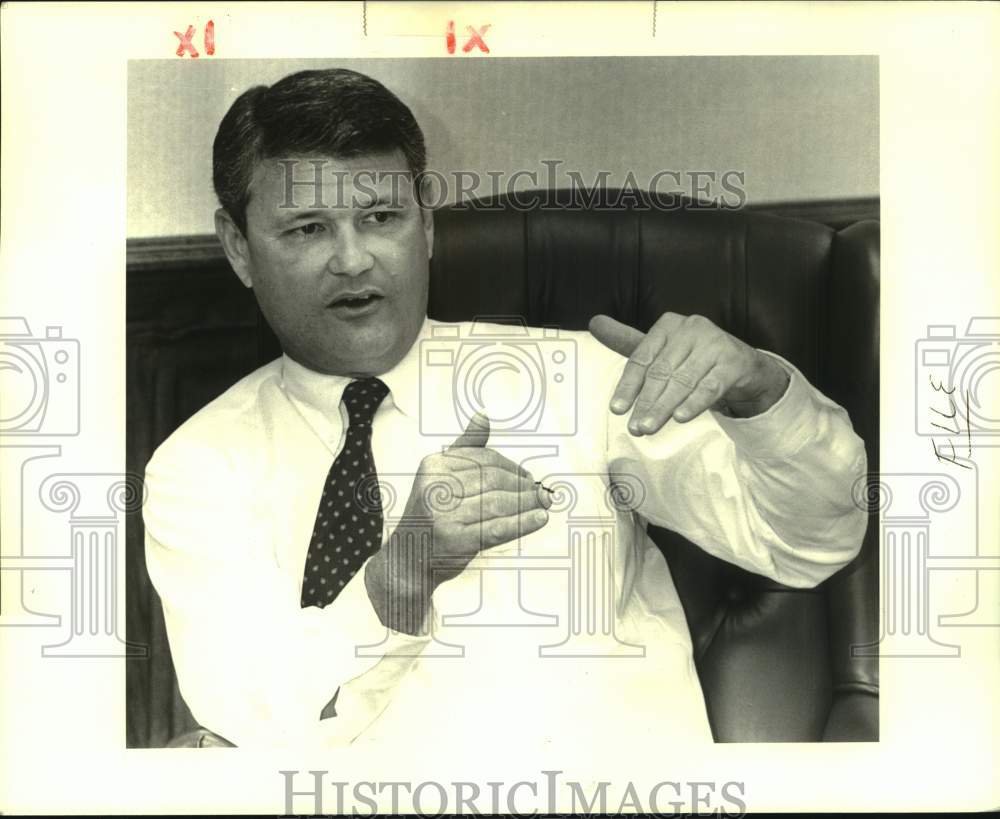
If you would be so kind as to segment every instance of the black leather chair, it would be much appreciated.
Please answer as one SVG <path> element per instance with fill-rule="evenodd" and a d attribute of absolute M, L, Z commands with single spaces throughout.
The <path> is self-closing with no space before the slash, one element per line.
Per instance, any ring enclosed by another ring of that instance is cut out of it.
<path fill-rule="evenodd" d="M 754 346 L 777 352 L 795 364 L 817 387 L 846 408 L 868 451 L 870 472 L 878 469 L 878 370 L 879 224 L 869 219 L 837 230 L 821 223 L 752 212 L 696 208 L 689 202 L 655 206 L 644 196 L 616 203 L 616 191 L 605 192 L 597 203 L 574 202 L 570 194 L 541 191 L 438 210 L 428 314 L 440 320 L 466 320 L 485 315 L 521 316 L 530 324 L 583 330 L 594 313 L 605 313 L 644 331 L 665 311 L 700 314 Z M 674 533 L 653 528 L 653 537 L 667 558 L 688 619 L 712 728 L 717 741 L 872 741 L 878 739 L 878 668 L 875 656 L 856 656 L 853 647 L 874 643 L 878 637 L 877 519 L 873 514 L 860 556 L 850 565 L 813 590 L 791 589 L 713 558 Z M 279 354 L 273 335 L 261 322 L 259 361 Z M 206 745 L 203 732 L 175 738 L 174 745 Z"/>

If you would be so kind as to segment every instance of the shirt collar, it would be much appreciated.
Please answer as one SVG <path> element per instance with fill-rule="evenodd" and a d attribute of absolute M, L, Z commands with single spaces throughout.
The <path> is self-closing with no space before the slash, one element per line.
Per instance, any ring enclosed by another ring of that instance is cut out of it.
<path fill-rule="evenodd" d="M 352 378 L 348 376 L 321 374 L 291 359 L 287 354 L 282 356 L 282 386 L 293 397 L 319 410 L 329 417 L 338 415 L 343 391 Z M 432 323 L 426 316 L 417 337 L 403 358 L 391 369 L 378 377 L 388 386 L 393 404 L 407 417 L 416 418 L 419 409 L 420 363 L 419 359 L 422 340 L 430 336 Z"/>

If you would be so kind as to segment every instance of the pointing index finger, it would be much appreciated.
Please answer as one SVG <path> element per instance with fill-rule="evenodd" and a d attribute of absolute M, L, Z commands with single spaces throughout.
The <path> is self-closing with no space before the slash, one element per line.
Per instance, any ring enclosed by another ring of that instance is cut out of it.
<path fill-rule="evenodd" d="M 641 390 L 646 378 L 646 370 L 669 341 L 670 337 L 683 317 L 673 313 L 665 313 L 653 326 L 631 353 L 614 392 L 611 403 L 611 411 L 617 414 L 624 414 L 634 403 Z"/>
<path fill-rule="evenodd" d="M 593 317 L 589 322 L 588 329 L 595 338 L 607 347 L 625 357 L 629 357 L 645 336 L 642 332 L 611 317 L 600 314 Z"/>

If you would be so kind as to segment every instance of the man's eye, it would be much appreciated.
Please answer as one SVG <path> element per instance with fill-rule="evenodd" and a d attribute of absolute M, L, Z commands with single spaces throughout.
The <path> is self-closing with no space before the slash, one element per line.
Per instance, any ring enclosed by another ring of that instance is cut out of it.
<path fill-rule="evenodd" d="M 312 236 L 322 232 L 326 229 L 321 223 L 309 223 L 296 227 L 289 232 L 294 235 L 307 236 Z"/>
<path fill-rule="evenodd" d="M 397 213 L 390 210 L 380 210 L 371 212 L 365 215 L 362 221 L 369 224 L 377 224 L 382 225 L 390 222 L 397 218 Z"/>

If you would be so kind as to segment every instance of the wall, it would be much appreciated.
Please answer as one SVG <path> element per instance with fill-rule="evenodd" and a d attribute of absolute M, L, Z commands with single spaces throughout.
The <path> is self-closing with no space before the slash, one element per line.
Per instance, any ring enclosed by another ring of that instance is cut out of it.
<path fill-rule="evenodd" d="M 660 170 L 744 171 L 749 204 L 878 196 L 878 66 L 875 57 L 652 57 L 630 58 L 495 59 L 139 61 L 130 63 L 128 93 L 128 237 L 144 237 L 210 233 L 216 201 L 211 186 L 211 144 L 218 122 L 237 95 L 253 84 L 270 84 L 295 69 L 341 66 L 372 74 L 409 104 L 424 130 L 432 168 L 448 175 L 459 170 L 536 171 L 545 187 L 544 159 L 560 159 L 590 181 L 600 169 L 611 171 L 609 183 L 623 184 L 630 169 L 640 183 Z M 534 187 L 525 178 L 517 188 Z"/>

